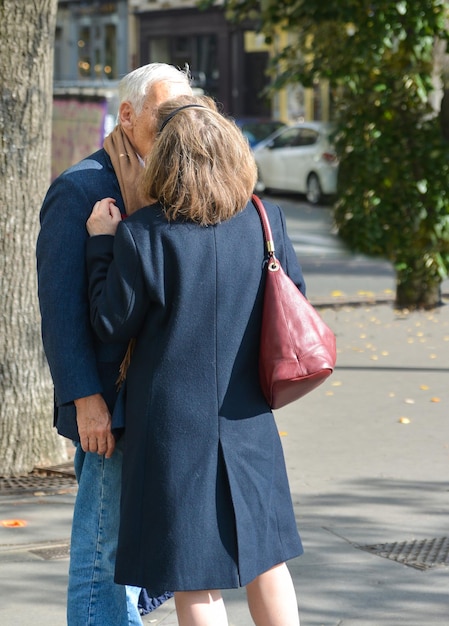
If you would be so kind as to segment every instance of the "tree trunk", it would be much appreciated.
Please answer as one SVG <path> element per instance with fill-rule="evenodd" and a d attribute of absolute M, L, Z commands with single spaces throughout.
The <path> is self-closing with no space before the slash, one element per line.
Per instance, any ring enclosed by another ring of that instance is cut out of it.
<path fill-rule="evenodd" d="M 431 309 L 441 305 L 441 278 L 426 266 L 424 259 L 415 259 L 408 262 L 406 268 L 397 270 L 396 283 L 396 294 L 395 307 L 401 309 L 407 309 L 411 310 L 420 309 Z"/>
<path fill-rule="evenodd" d="M 449 141 L 449 91 L 446 87 L 443 92 L 443 96 L 441 101 L 441 105 L 439 116 L 441 127 L 442 134 L 446 141 Z"/>
<path fill-rule="evenodd" d="M 35 247 L 39 226 L 39 209 L 50 180 L 52 85 L 54 33 L 58 0 L 36 0 L 32 1 L 0 0 L 0 285 L 2 303 L 0 317 L 0 476 L 27 474 L 36 464 L 53 464 L 66 459 L 64 440 L 56 435 L 52 427 L 53 411 L 53 396 L 51 380 L 42 349 L 37 294 Z"/>

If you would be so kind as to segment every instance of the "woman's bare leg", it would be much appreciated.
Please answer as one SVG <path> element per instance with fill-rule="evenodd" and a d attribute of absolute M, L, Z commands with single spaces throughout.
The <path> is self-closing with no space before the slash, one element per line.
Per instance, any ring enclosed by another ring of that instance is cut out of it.
<path fill-rule="evenodd" d="M 175 592 L 174 595 L 179 626 L 228 626 L 228 623 L 226 611 L 221 594 L 220 590 L 201 590 L 199 591 Z"/>
<path fill-rule="evenodd" d="M 246 586 L 249 610 L 256 626 L 299 626 L 300 624 L 296 595 L 290 573 L 285 562 L 263 573 Z"/>

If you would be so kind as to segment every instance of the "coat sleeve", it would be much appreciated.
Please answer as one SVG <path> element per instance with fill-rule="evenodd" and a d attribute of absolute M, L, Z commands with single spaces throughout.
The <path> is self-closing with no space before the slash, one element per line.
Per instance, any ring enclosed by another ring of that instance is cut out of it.
<path fill-rule="evenodd" d="M 36 249 L 37 259 L 38 287 L 43 345 L 55 387 L 55 393 L 58 405 L 66 404 L 78 398 L 102 392 L 94 348 L 94 335 L 90 326 L 85 259 L 85 244 L 87 237 L 85 223 L 92 207 L 81 186 L 74 183 L 69 176 L 60 176 L 50 187 L 41 209 L 40 218 L 41 226 Z"/>
<path fill-rule="evenodd" d="M 142 268 L 135 242 L 125 223 L 121 222 L 118 227 L 115 237 L 104 235 L 90 237 L 87 242 L 86 251 L 87 266 L 89 281 L 89 292 L 91 323 L 97 334 L 102 341 L 127 341 L 136 336 L 141 326 L 148 307 L 150 298 L 145 285 Z"/>

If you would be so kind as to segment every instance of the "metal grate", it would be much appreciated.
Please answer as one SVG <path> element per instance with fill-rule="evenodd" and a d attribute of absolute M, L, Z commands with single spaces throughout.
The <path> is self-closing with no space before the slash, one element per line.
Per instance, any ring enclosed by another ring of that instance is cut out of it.
<path fill-rule="evenodd" d="M 73 463 L 71 462 L 62 465 L 45 468 L 36 468 L 29 474 L 25 476 L 11 477 L 4 477 L 0 476 L 0 496 L 27 494 L 54 494 L 72 492 L 77 489 L 77 484 L 73 469 Z"/>
<path fill-rule="evenodd" d="M 362 546 L 355 546 L 360 549 L 371 553 L 381 557 L 390 559 L 403 564 L 420 570 L 424 570 L 438 566 L 449 566 L 449 537 L 439 537 L 430 539 L 406 541 Z"/>
<path fill-rule="evenodd" d="M 70 543 L 65 544 L 52 547 L 38 548 L 30 550 L 31 553 L 45 560 L 55 560 L 69 557 L 70 551 Z"/>

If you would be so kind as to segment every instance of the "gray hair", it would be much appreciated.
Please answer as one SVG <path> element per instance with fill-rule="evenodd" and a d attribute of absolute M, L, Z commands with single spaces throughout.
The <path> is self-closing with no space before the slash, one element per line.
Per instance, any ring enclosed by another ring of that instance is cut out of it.
<path fill-rule="evenodd" d="M 191 80 L 188 66 L 183 70 L 176 68 L 175 66 L 164 63 L 151 63 L 133 70 L 122 78 L 119 84 L 119 103 L 126 101 L 130 102 L 138 115 L 141 112 L 148 92 L 154 85 L 160 82 L 165 82 L 185 85 L 186 91 L 186 95 L 191 95 Z"/>

